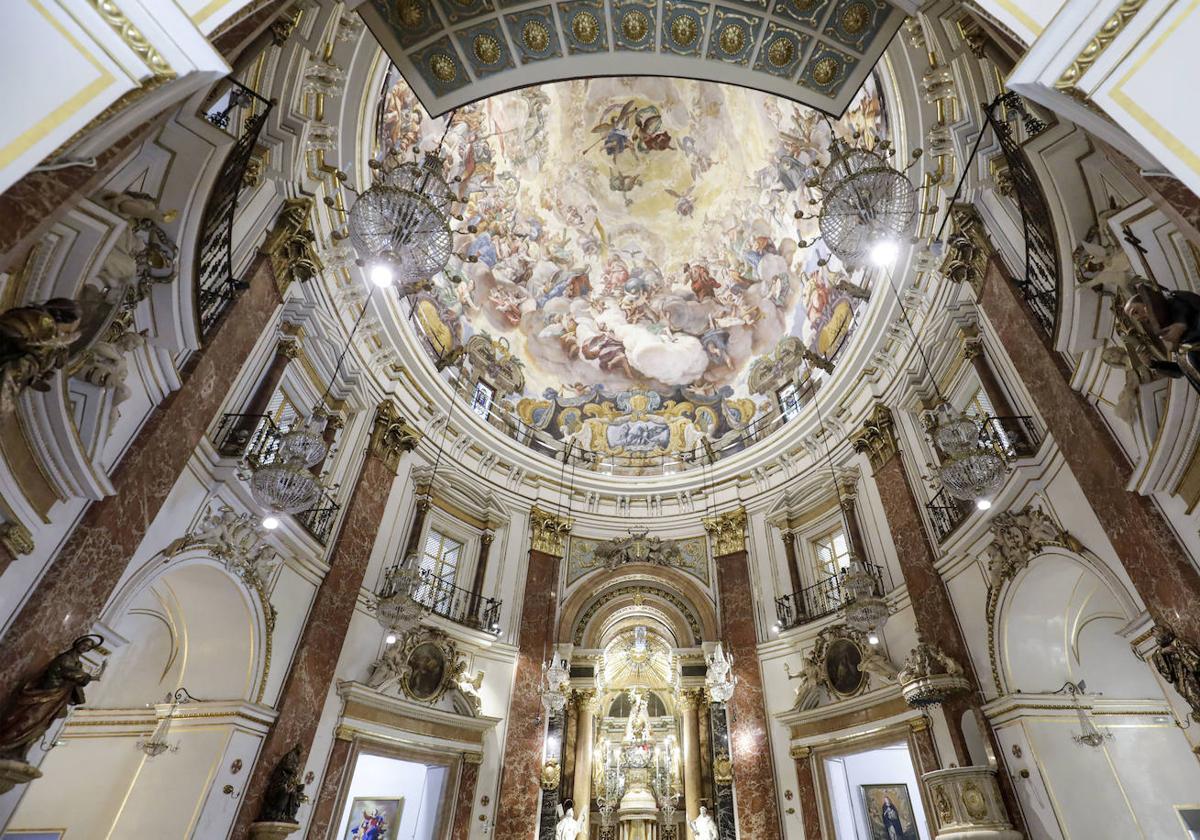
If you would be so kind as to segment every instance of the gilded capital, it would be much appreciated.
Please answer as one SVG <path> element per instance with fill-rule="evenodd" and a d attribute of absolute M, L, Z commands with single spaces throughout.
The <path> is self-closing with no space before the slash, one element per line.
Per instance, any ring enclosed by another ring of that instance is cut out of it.
<path fill-rule="evenodd" d="M 31 532 L 19 522 L 11 521 L 0 524 L 0 542 L 14 556 L 31 553 L 35 547 Z"/>
<path fill-rule="evenodd" d="M 392 471 L 396 471 L 402 454 L 414 449 L 421 436 L 420 432 L 408 424 L 401 416 L 398 409 L 391 400 L 384 400 L 377 408 L 368 449 L 369 453 L 383 461 Z"/>
<path fill-rule="evenodd" d="M 566 539 L 570 532 L 573 521 L 550 513 L 535 507 L 530 510 L 531 544 L 531 549 L 561 558 L 565 551 Z"/>
<path fill-rule="evenodd" d="M 810 746 L 795 745 L 790 748 L 790 754 L 793 759 L 798 760 L 806 760 L 811 754 L 812 750 Z"/>
<path fill-rule="evenodd" d="M 304 282 L 318 275 L 323 267 L 316 251 L 316 237 L 312 229 L 311 212 L 314 200 L 307 197 L 286 199 L 273 227 L 259 251 L 269 258 L 277 286 L 282 294 L 293 281 Z"/>
<path fill-rule="evenodd" d="M 941 273 L 953 282 L 969 284 L 978 296 L 986 276 L 988 263 L 994 250 L 986 235 L 982 220 L 973 206 L 969 204 L 955 204 L 950 211 L 954 232 L 947 238 L 946 255 L 941 267 Z"/>
<path fill-rule="evenodd" d="M 699 709 L 703 702 L 703 689 L 685 689 L 680 692 L 678 704 L 681 711 L 685 712 L 692 711 Z"/>
<path fill-rule="evenodd" d="M 745 551 L 745 531 L 747 518 L 745 508 L 739 507 L 726 513 L 703 519 L 703 524 L 712 539 L 714 556 L 723 556 Z"/>
<path fill-rule="evenodd" d="M 294 360 L 300 357 L 301 353 L 301 347 L 299 341 L 294 338 L 288 337 L 286 338 L 281 338 L 277 344 L 276 351 L 277 355 L 287 358 L 289 360 Z"/>
<path fill-rule="evenodd" d="M 877 470 L 887 463 L 898 452 L 893 418 L 889 409 L 881 404 L 877 404 L 861 430 L 852 437 L 851 442 L 856 451 L 867 455 L 873 469 Z"/>
<path fill-rule="evenodd" d="M 463 752 L 463 762 L 470 765 L 478 765 L 482 763 L 483 757 L 482 753 L 470 752 Z"/>

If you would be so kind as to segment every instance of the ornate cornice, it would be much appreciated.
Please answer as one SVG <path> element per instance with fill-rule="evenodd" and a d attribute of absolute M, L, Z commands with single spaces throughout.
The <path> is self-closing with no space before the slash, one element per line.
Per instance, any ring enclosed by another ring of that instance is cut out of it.
<path fill-rule="evenodd" d="M 881 404 L 877 404 L 861 430 L 851 438 L 851 443 L 856 451 L 867 455 L 873 469 L 878 470 L 897 454 L 897 442 L 893 417 L 889 409 Z"/>
<path fill-rule="evenodd" d="M 709 534 L 712 540 L 714 558 L 737 553 L 745 550 L 745 534 L 747 518 L 745 508 L 739 507 L 726 513 L 704 518 L 703 523 L 705 529 Z"/>
<path fill-rule="evenodd" d="M 573 520 L 557 516 L 534 506 L 530 511 L 531 549 L 561 558 L 565 553 L 566 539 L 571 530 Z"/>
<path fill-rule="evenodd" d="M 391 400 L 384 400 L 377 408 L 368 449 L 369 453 L 380 459 L 393 473 L 397 470 L 400 459 L 403 454 L 414 449 L 421 436 L 420 432 L 410 425 L 402 418 L 396 405 Z"/>
<path fill-rule="evenodd" d="M 1071 92 L 1083 76 L 1092 66 L 1145 4 L 1146 0 L 1125 0 L 1120 5 L 1103 24 L 1055 83 L 1055 88 L 1060 91 Z"/>
<path fill-rule="evenodd" d="M 975 208 L 968 204 L 955 204 L 950 211 L 954 232 L 947 238 L 946 255 L 941 267 L 941 273 L 955 283 L 967 282 L 978 296 L 982 289 L 990 257 L 994 250 L 986 234 L 982 220 Z"/>

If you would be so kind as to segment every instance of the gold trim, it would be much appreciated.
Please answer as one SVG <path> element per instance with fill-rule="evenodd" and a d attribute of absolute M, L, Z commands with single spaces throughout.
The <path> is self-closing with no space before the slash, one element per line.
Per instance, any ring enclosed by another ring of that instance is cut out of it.
<path fill-rule="evenodd" d="M 561 517 L 533 506 L 530 511 L 531 549 L 560 558 L 564 555 L 567 538 L 573 525 L 573 519 Z"/>
<path fill-rule="evenodd" d="M 703 526 L 712 538 L 714 558 L 746 551 L 746 531 L 747 515 L 744 507 L 740 506 L 731 511 L 702 519 Z"/>
<path fill-rule="evenodd" d="M 164 58 L 142 33 L 125 15 L 112 0 L 87 0 L 100 16 L 120 38 L 147 66 L 155 77 L 166 79 L 175 79 L 177 75 Z"/>
<path fill-rule="evenodd" d="M 1072 90 L 1079 81 L 1145 4 L 1146 0 L 1124 0 L 1114 13 L 1108 18 L 1093 37 L 1063 73 L 1054 85 L 1057 90 L 1068 92 Z"/>

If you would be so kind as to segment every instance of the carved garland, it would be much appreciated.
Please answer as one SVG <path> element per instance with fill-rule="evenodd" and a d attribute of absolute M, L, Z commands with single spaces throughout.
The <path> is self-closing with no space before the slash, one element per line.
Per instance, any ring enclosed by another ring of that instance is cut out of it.
<path fill-rule="evenodd" d="M 620 587 L 607 592 L 591 603 L 576 621 L 573 633 L 573 644 L 582 646 L 584 633 L 591 620 L 601 607 L 622 596 L 632 594 L 649 594 L 668 602 L 682 613 L 687 621 L 693 637 L 693 642 L 698 644 L 702 636 L 699 620 L 694 614 L 690 605 L 672 592 L 653 586 L 641 584 Z"/>

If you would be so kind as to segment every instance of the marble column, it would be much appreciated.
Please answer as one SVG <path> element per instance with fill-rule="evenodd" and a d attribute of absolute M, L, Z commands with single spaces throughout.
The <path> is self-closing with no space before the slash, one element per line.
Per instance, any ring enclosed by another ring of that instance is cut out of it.
<path fill-rule="evenodd" d="M 705 519 L 704 524 L 711 537 L 716 564 L 722 636 L 726 652 L 733 656 L 733 672 L 739 681 L 728 706 L 731 755 L 740 836 L 759 840 L 777 840 L 782 836 L 776 796 L 769 735 L 757 649 L 758 640 L 754 619 L 755 612 L 745 540 L 746 512 L 740 508 L 730 513 Z"/>
<path fill-rule="evenodd" d="M 385 401 L 378 406 L 364 461 L 348 503 L 343 521 L 329 556 L 329 568 L 317 590 L 276 707 L 278 715 L 264 743 L 243 793 L 239 812 L 230 838 L 242 840 L 248 836 L 249 825 L 257 819 L 267 781 L 280 759 L 299 743 L 306 757 L 317 730 L 326 695 L 335 675 L 336 667 L 353 613 L 402 455 L 414 447 L 419 435 L 401 419 L 393 402 Z"/>
<path fill-rule="evenodd" d="M 314 796 L 315 801 L 308 823 L 308 837 L 323 839 L 328 837 L 333 821 L 339 817 L 334 813 L 340 791 L 349 781 L 353 770 L 349 760 L 351 752 L 352 742 L 339 731 L 334 740 L 320 785 Z"/>
<path fill-rule="evenodd" d="M 477 788 L 481 756 L 474 754 L 464 754 L 461 767 L 457 799 L 454 810 L 451 835 L 451 840 L 469 840 L 472 824 L 472 817 Z M 316 840 L 322 836 L 310 832 L 310 836 Z"/>
<path fill-rule="evenodd" d="M 112 473 L 113 495 L 91 503 L 0 641 L 0 706 L 5 705 L 12 692 L 79 636 L 91 631 L 128 564 L 227 396 L 258 339 L 272 322 L 281 299 L 268 259 L 258 256 L 247 273 L 249 288 L 237 298 L 203 347 L 191 356 L 181 375 L 182 385 L 152 413 Z"/>
<path fill-rule="evenodd" d="M 701 748 L 700 739 L 699 706 L 703 702 L 701 691 L 691 689 L 681 692 L 680 705 L 682 717 L 681 745 L 683 762 L 683 776 L 685 807 L 688 825 L 687 834 L 689 840 L 695 836 L 689 824 L 699 815 L 702 793 Z"/>
<path fill-rule="evenodd" d="M 797 779 L 797 788 L 796 795 L 804 833 L 804 840 L 824 840 L 821 825 L 819 799 L 812 766 L 811 748 L 806 746 L 793 746 L 790 752 L 795 764 Z"/>
<path fill-rule="evenodd" d="M 471 590 L 473 602 L 472 614 L 479 619 L 483 601 L 483 587 L 488 566 L 491 547 L 496 533 L 489 528 L 481 533 L 479 558 L 477 562 L 473 578 Z"/>
<path fill-rule="evenodd" d="M 854 483 L 846 482 L 841 485 L 842 508 L 847 530 L 847 540 L 854 555 L 864 562 L 870 562 L 865 539 L 857 509 L 857 490 Z"/>
<path fill-rule="evenodd" d="M 535 835 L 539 821 L 540 805 L 538 780 L 542 774 L 546 720 L 538 690 L 542 663 L 553 649 L 553 637 L 560 566 L 570 525 L 568 521 L 535 508 L 530 515 L 531 540 L 520 622 L 517 660 L 508 714 L 501 783 L 493 837 L 497 840 L 526 840 Z"/>
<path fill-rule="evenodd" d="M 1172 629 L 1178 636 L 1200 646 L 1200 573 L 1151 498 L 1128 490 L 1132 468 L 1096 409 L 1071 387 L 1071 373 L 1058 353 L 1051 349 L 992 248 L 973 209 L 955 206 L 954 219 L 958 234 L 969 238 L 978 251 L 991 257 L 972 266 L 972 270 L 956 275 L 972 284 L 981 307 L 1045 422 L 1048 429 L 1155 623 Z"/>
<path fill-rule="evenodd" d="M 562 799 L 569 799 L 574 786 L 574 774 L 576 758 L 576 747 L 578 732 L 578 722 L 579 708 L 581 700 L 579 692 L 572 690 L 569 694 L 569 698 L 565 713 L 565 726 L 563 736 L 562 763 L 562 769 L 560 789 Z"/>
<path fill-rule="evenodd" d="M 963 713 L 980 708 L 980 695 L 971 657 L 959 625 L 950 596 L 936 567 L 938 556 L 922 521 L 919 504 L 910 484 L 899 453 L 892 414 L 884 405 L 877 404 L 869 420 L 852 440 L 855 449 L 867 455 L 892 537 L 914 613 L 917 633 L 926 642 L 936 646 L 962 666 L 970 687 L 968 691 L 949 697 L 942 706 L 955 754 L 947 759 L 961 766 L 972 765 L 972 761 L 962 723 Z M 1006 805 L 1015 823 L 1020 821 L 1020 808 L 1007 777 L 1002 774 Z M 999 756 L 1000 751 L 990 727 L 984 726 L 985 736 L 991 740 L 993 752 Z"/>
<path fill-rule="evenodd" d="M 593 691 L 587 690 L 578 693 L 578 709 L 576 719 L 576 730 L 574 758 L 574 774 L 571 794 L 577 818 L 589 812 L 591 799 L 592 762 L 594 747 L 594 712 L 598 701 Z"/>
<path fill-rule="evenodd" d="M 418 485 L 414 487 L 417 497 L 414 507 L 414 518 L 407 539 L 403 559 L 419 553 L 421 547 L 419 543 L 423 529 L 424 523 L 431 501 L 422 486 Z"/>
<path fill-rule="evenodd" d="M 344 426 L 344 420 L 339 414 L 331 413 L 326 416 L 325 426 L 322 431 L 322 440 L 325 446 L 325 453 L 322 458 L 310 467 L 310 472 L 317 476 L 321 476 L 329 458 L 333 453 L 338 433 Z"/>
<path fill-rule="evenodd" d="M 271 399 L 278 388 L 289 363 L 300 356 L 300 344 L 294 337 L 285 336 L 277 342 L 275 352 L 266 370 L 252 392 L 250 398 L 240 411 L 243 416 L 238 422 L 235 432 L 226 439 L 226 444 L 222 448 L 222 455 L 240 457 L 246 450 L 261 422 L 261 416 L 267 412 Z"/>
<path fill-rule="evenodd" d="M 788 569 L 791 588 L 791 593 L 798 595 L 803 588 L 802 578 L 800 572 L 796 549 L 796 533 L 788 527 L 785 521 L 777 526 L 785 549 L 785 558 Z M 793 604 L 797 611 L 802 610 L 802 605 L 797 599 Z"/>

